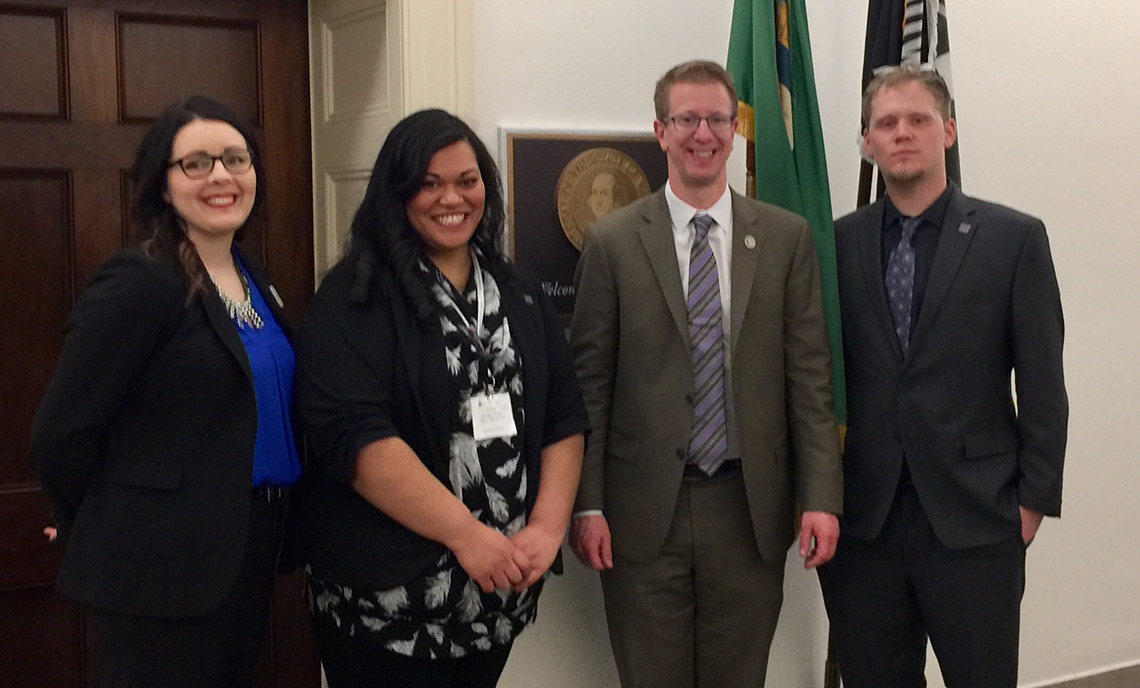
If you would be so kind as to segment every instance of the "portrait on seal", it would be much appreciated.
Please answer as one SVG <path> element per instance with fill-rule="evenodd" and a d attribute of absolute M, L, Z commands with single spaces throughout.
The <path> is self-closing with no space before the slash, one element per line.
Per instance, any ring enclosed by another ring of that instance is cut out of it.
<path fill-rule="evenodd" d="M 561 227 L 567 239 L 580 251 L 585 233 L 594 222 L 610 212 L 650 193 L 649 182 L 642 168 L 627 154 L 610 147 L 598 147 L 586 150 L 574 157 L 563 169 L 559 177 L 556 193 L 556 202 Z"/>
<path fill-rule="evenodd" d="M 500 143 L 504 152 L 503 166 L 508 198 L 508 252 L 518 266 L 531 272 L 554 303 L 559 314 L 568 319 L 574 308 L 575 294 L 573 279 L 585 235 L 597 219 L 659 188 L 667 178 L 667 159 L 653 133 L 568 132 L 541 130 L 510 130 L 500 129 Z"/>

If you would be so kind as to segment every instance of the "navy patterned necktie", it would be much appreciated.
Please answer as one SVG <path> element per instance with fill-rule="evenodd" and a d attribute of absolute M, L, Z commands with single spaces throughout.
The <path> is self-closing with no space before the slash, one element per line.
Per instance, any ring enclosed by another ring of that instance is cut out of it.
<path fill-rule="evenodd" d="M 922 218 L 902 217 L 900 221 L 902 231 L 899 243 L 890 253 L 886 272 L 885 283 L 888 299 L 897 336 L 904 357 L 908 351 L 911 326 L 915 269 L 915 253 L 913 245 L 913 238 Z"/>
<path fill-rule="evenodd" d="M 692 221 L 696 234 L 691 249 L 689 268 L 688 317 L 694 377 L 694 421 L 689 446 L 689 461 L 710 476 L 723 464 L 727 447 L 727 424 L 724 371 L 725 353 L 722 320 L 722 308 L 717 267 L 708 239 L 708 233 L 714 222 L 707 214 L 697 214 Z"/>

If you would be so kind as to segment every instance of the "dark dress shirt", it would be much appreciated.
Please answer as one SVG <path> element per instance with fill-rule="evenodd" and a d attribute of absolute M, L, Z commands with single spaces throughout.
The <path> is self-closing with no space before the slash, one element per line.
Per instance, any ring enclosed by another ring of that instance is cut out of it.
<path fill-rule="evenodd" d="M 914 235 L 915 263 L 911 325 L 912 334 L 919 315 L 937 248 L 939 235 L 952 189 L 949 184 L 944 191 L 920 216 L 922 220 Z M 901 219 L 904 217 L 887 196 L 884 214 L 881 247 L 882 256 L 881 265 L 885 291 L 885 277 L 890 255 L 901 239 Z"/>

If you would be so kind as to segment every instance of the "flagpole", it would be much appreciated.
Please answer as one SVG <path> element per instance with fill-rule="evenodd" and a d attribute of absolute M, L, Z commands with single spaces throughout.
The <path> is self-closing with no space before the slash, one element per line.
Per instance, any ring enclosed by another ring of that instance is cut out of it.
<path fill-rule="evenodd" d="M 862 207 L 870 203 L 871 187 L 874 176 L 874 165 L 864 160 L 861 162 L 857 201 L 857 208 Z"/>

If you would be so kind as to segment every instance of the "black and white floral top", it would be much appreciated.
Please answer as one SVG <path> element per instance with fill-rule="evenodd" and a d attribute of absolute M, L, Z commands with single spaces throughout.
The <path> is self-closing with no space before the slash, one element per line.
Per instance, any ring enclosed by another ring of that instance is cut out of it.
<path fill-rule="evenodd" d="M 521 454 L 524 427 L 522 367 L 518 351 L 512 342 L 508 320 L 500 310 L 500 291 L 490 272 L 480 269 L 484 286 L 484 323 L 478 337 L 472 336 L 478 308 L 474 272 L 461 296 L 433 265 L 423 267 L 436 277 L 433 293 L 441 307 L 440 319 L 454 410 L 451 420 L 449 476 L 452 490 L 481 522 L 510 537 L 526 524 L 527 475 Z M 542 580 L 525 591 L 499 590 L 486 595 L 458 564 L 452 552 L 446 552 L 429 569 L 408 583 L 382 591 L 358 590 L 310 577 L 313 611 L 350 635 L 362 634 L 397 654 L 425 658 L 455 658 L 511 642 L 535 617 Z M 473 395 L 506 392 L 510 397 L 517 433 L 511 437 L 475 441 L 470 400 Z"/>

